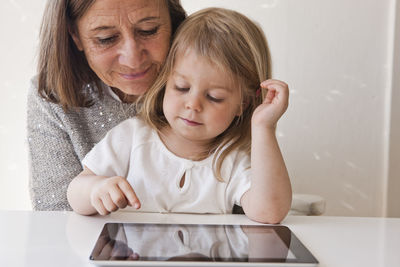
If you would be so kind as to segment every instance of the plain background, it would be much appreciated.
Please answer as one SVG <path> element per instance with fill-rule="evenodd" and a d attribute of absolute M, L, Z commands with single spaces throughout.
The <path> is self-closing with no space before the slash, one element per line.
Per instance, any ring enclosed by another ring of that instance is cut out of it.
<path fill-rule="evenodd" d="M 322 195 L 327 201 L 326 215 L 355 216 L 400 216 L 399 207 L 395 204 L 400 202 L 399 186 L 400 171 L 397 163 L 399 156 L 399 113 L 400 99 L 398 91 L 400 83 L 395 74 L 398 69 L 399 55 L 394 48 L 399 45 L 399 22 L 399 8 L 395 0 L 339 0 L 331 1 L 309 0 L 204 0 L 200 1 L 184 0 L 183 5 L 189 13 L 204 7 L 219 6 L 238 10 L 258 22 L 266 33 L 272 55 L 274 78 L 286 81 L 291 88 L 290 107 L 278 126 L 277 135 L 291 176 L 294 192 Z M 3 92 L 0 102 L 0 209 L 31 210 L 28 190 L 28 163 L 26 133 L 26 96 L 31 78 L 35 73 L 35 61 L 39 27 L 45 0 L 9 0 L 0 2 L 0 27 L 2 35 L 0 46 L 0 82 Z"/>

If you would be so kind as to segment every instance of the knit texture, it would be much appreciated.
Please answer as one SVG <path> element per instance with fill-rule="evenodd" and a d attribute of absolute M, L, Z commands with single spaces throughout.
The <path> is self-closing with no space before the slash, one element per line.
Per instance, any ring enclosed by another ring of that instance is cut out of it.
<path fill-rule="evenodd" d="M 28 95 L 27 108 L 27 133 L 28 137 L 30 174 L 29 187 L 33 210 L 72 210 L 67 200 L 67 188 L 72 179 L 82 171 L 81 161 L 94 145 L 100 141 L 109 130 L 124 120 L 135 115 L 135 111 L 132 105 L 119 102 L 109 94 L 105 93 L 100 96 L 99 91 L 96 87 L 88 85 L 85 90 L 92 100 L 93 105 L 87 108 L 80 108 L 66 112 L 58 105 L 45 100 L 38 93 L 36 83 L 33 78 Z"/>

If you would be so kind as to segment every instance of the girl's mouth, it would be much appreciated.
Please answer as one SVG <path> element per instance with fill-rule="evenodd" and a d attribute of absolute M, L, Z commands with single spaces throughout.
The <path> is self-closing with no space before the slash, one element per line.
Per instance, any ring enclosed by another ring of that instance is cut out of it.
<path fill-rule="evenodd" d="M 183 118 L 181 118 L 183 122 L 187 125 L 192 126 L 198 126 L 203 124 L 198 122 L 193 121 Z"/>

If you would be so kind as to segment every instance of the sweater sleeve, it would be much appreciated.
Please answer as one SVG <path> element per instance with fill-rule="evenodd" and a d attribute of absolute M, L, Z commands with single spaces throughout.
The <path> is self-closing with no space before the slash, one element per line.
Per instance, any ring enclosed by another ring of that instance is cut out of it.
<path fill-rule="evenodd" d="M 48 102 L 39 95 L 34 85 L 29 89 L 27 104 L 27 129 L 29 153 L 30 180 L 29 183 L 32 206 L 34 210 L 71 210 L 67 200 L 66 194 L 68 185 L 71 181 L 82 169 L 80 162 L 70 138 L 62 122 L 57 115 L 55 111 L 56 106 L 60 109 L 58 105 Z"/>

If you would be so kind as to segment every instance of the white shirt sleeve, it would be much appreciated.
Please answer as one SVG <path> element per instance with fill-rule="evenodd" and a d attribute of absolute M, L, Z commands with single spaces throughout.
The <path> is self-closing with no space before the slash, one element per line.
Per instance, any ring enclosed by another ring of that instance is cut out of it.
<path fill-rule="evenodd" d="M 241 206 L 240 200 L 243 195 L 246 191 L 250 189 L 251 183 L 251 165 L 250 156 L 243 152 L 238 152 L 235 157 L 233 162 L 233 166 L 232 170 L 231 177 L 227 186 L 226 192 L 227 202 L 228 207 L 233 207 L 234 204 Z"/>
<path fill-rule="evenodd" d="M 88 168 L 97 175 L 105 176 L 109 177 L 114 176 L 119 176 L 126 177 L 129 167 L 130 156 L 133 143 L 134 125 L 133 121 L 136 118 L 132 118 L 124 121 L 109 131 L 103 139 L 97 144 L 93 148 L 85 157 L 82 161 L 82 164 Z"/>

